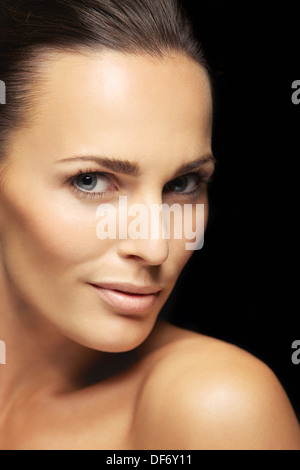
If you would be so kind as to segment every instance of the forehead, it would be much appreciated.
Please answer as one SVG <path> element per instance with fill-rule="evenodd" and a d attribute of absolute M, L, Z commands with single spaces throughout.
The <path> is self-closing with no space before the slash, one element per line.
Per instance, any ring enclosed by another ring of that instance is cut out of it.
<path fill-rule="evenodd" d="M 131 158 L 126 153 L 126 148 L 136 156 L 141 150 L 141 144 L 147 149 L 158 144 L 163 153 L 164 144 L 169 151 L 171 145 L 180 147 L 188 141 L 191 146 L 204 142 L 208 145 L 211 137 L 212 109 L 210 85 L 206 72 L 199 64 L 184 56 L 173 56 L 162 58 L 154 58 L 109 52 L 82 54 L 60 53 L 46 63 L 45 72 L 46 79 L 36 109 L 38 117 L 32 130 L 37 140 L 47 135 L 52 147 L 57 145 L 57 151 L 63 155 L 68 153 L 91 152 L 93 146 L 97 151 L 100 144 L 106 154 L 108 149 L 115 154 L 120 154 L 120 145 L 122 145 L 122 157 Z"/>

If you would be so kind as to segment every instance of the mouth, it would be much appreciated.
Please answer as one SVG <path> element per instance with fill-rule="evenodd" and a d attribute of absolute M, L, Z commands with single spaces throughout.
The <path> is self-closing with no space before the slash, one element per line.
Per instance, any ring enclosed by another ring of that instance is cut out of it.
<path fill-rule="evenodd" d="M 98 284 L 90 283 L 89 285 L 95 290 L 102 300 L 121 313 L 130 314 L 141 314 L 153 308 L 162 289 L 154 286 L 138 286 L 133 284 L 123 283 L 108 283 Z"/>

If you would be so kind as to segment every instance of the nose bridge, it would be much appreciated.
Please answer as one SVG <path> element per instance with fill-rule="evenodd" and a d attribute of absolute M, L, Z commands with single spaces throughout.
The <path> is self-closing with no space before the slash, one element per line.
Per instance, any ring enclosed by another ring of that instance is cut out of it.
<path fill-rule="evenodd" d="M 119 253 L 123 256 L 140 258 L 150 265 L 160 265 L 166 261 L 169 255 L 169 240 L 164 236 L 162 210 L 162 193 L 151 191 L 142 191 L 143 195 L 134 200 L 131 198 L 127 200 L 127 235 L 124 239 L 119 241 Z"/>

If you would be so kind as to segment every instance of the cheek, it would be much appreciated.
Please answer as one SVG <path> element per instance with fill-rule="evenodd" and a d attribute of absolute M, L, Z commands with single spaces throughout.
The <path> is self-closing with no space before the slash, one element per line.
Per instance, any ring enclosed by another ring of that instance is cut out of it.
<path fill-rule="evenodd" d="M 192 204 L 174 205 L 176 209 L 172 218 L 171 225 L 168 219 L 168 213 L 166 213 L 165 220 L 166 233 L 170 234 L 176 251 L 189 251 L 187 252 L 198 250 L 202 248 L 204 243 L 204 235 L 208 220 L 208 202 L 206 197 L 202 197 L 201 201 Z"/>
<path fill-rule="evenodd" d="M 3 255 L 19 266 L 30 272 L 35 268 L 48 270 L 52 268 L 59 269 L 74 265 L 93 257 L 97 251 L 99 255 L 104 247 L 102 241 L 101 245 L 96 235 L 96 218 L 94 213 L 87 213 L 82 210 L 75 212 L 63 204 L 62 200 L 56 201 L 48 197 L 29 200 L 28 198 L 24 199 L 12 195 L 4 200 L 5 217 L 1 229 L 1 240 Z"/>
<path fill-rule="evenodd" d="M 166 267 L 170 276 L 172 284 L 176 282 L 180 274 L 187 263 L 192 256 L 193 252 L 186 249 L 186 239 L 178 240 L 172 239 L 174 240 L 170 240 L 169 251 L 169 257 L 166 263 Z"/>
<path fill-rule="evenodd" d="M 185 266 L 193 254 L 195 249 L 199 249 L 198 246 L 202 247 L 204 234 L 208 220 L 208 201 L 205 195 L 199 203 L 198 209 L 194 203 L 193 208 L 194 209 L 186 211 L 186 219 L 182 218 L 178 234 L 182 229 L 182 233 L 187 235 L 178 239 L 172 238 L 170 241 L 170 255 L 168 261 L 169 272 L 172 272 L 174 276 L 178 277 Z M 172 228 L 174 231 L 174 224 L 172 224 Z"/>

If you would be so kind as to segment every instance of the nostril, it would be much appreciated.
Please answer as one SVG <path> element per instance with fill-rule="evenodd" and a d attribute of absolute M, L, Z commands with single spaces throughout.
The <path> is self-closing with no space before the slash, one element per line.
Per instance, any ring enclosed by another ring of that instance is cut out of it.
<path fill-rule="evenodd" d="M 150 266 L 160 266 L 168 259 L 169 255 L 169 240 L 165 239 L 153 240 L 145 240 L 144 239 L 134 240 L 128 239 L 120 241 L 118 249 L 119 255 L 126 258 L 128 260 L 144 263 Z"/>

